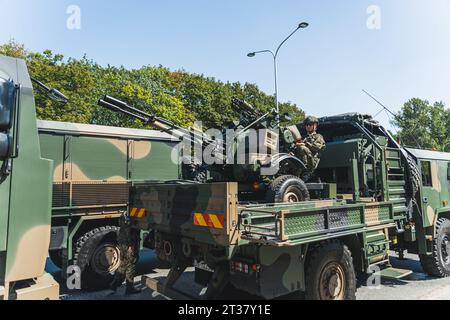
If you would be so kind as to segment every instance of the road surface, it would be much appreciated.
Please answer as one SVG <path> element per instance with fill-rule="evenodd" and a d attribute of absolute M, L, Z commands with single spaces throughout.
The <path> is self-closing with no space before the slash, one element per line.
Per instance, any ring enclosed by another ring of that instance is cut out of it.
<path fill-rule="evenodd" d="M 358 289 L 357 294 L 357 300 L 450 300 L 450 278 L 442 279 L 431 278 L 424 273 L 416 256 L 412 255 L 406 255 L 407 259 L 402 261 L 393 257 L 392 262 L 393 266 L 399 268 L 412 270 L 413 274 L 401 280 L 389 281 L 391 280 L 383 280 L 378 288 L 370 288 L 363 283 Z M 117 293 L 113 293 L 109 290 L 104 290 L 93 292 L 87 292 L 69 291 L 65 289 L 65 286 L 59 275 L 59 270 L 49 261 L 47 264 L 47 271 L 53 274 L 61 284 L 61 298 L 67 300 L 120 300 L 124 299 L 129 300 L 165 300 L 167 298 L 146 288 L 141 294 L 128 297 L 124 296 L 124 288 L 120 289 Z M 138 267 L 138 274 L 147 275 L 154 278 L 163 279 L 167 274 L 169 270 L 159 263 L 152 251 L 143 251 Z M 191 296 L 199 297 L 202 293 L 203 288 L 195 284 L 193 280 L 193 269 L 188 269 L 178 282 L 176 288 L 186 293 Z M 233 295 L 234 299 L 254 299 L 256 298 L 240 292 Z M 136 282 L 140 281 L 141 277 L 136 277 Z M 286 297 L 287 300 L 292 297 Z"/>

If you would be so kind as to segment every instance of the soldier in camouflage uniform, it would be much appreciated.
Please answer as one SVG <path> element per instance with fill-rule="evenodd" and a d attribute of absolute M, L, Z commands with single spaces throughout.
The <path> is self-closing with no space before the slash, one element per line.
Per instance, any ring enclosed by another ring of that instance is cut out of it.
<path fill-rule="evenodd" d="M 121 262 L 120 266 L 116 272 L 113 282 L 111 284 L 111 289 L 115 292 L 119 286 L 121 286 L 124 280 L 126 279 L 126 294 L 135 294 L 141 292 L 134 287 L 134 279 L 136 272 L 136 266 L 139 256 L 140 231 L 138 229 L 132 228 L 127 211 L 120 217 L 120 228 L 118 238 L 118 242 L 121 258 Z"/>
<path fill-rule="evenodd" d="M 307 133 L 307 137 L 303 139 L 301 138 L 296 141 L 295 145 L 294 154 L 305 164 L 308 171 L 306 175 L 310 177 L 312 173 L 317 167 L 320 161 L 320 156 L 321 152 L 325 149 L 325 142 L 323 136 L 317 133 L 316 131 L 318 127 L 318 118 L 310 116 L 305 119 L 304 123 Z"/>

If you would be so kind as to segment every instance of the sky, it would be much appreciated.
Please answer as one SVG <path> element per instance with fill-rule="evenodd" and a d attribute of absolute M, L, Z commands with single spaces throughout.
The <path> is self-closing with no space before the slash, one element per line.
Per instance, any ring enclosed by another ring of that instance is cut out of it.
<path fill-rule="evenodd" d="M 117 1 L 95 0 L 0 0 L 0 44 L 13 39 L 33 51 L 51 50 L 69 57 L 81 58 L 83 54 L 101 64 L 138 68 L 144 65 L 157 65 L 199 73 L 224 81 L 235 81 L 255 83 L 268 94 L 274 94 L 274 81 L 273 64 L 270 55 L 262 54 L 250 59 L 246 56 L 249 52 L 268 49 L 275 50 L 279 43 L 303 21 L 310 23 L 309 28 L 300 30 L 281 48 L 278 58 L 279 97 L 281 101 L 291 101 L 310 114 L 321 116 L 350 112 L 377 114 L 381 107 L 361 92 L 364 88 L 396 113 L 409 98 L 417 97 L 431 101 L 442 101 L 450 107 L 450 0 L 280 0 L 189 0 L 147 1 L 139 0 Z M 388 114 L 384 112 L 376 117 L 381 123 L 395 131 L 390 125 Z M 67 12 L 74 5 L 80 9 L 80 16 L 73 20 L 73 11 Z"/>

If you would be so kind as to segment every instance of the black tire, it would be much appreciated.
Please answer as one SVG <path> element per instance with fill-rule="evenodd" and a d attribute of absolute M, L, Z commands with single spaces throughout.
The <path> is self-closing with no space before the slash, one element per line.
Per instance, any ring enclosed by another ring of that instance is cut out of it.
<path fill-rule="evenodd" d="M 425 255 L 420 255 L 420 259 L 423 270 L 428 274 L 432 276 L 441 278 L 450 276 L 450 220 L 443 218 L 439 218 L 436 224 L 436 236 L 433 242 L 433 253 L 431 256 Z"/>
<path fill-rule="evenodd" d="M 51 250 L 53 251 L 49 251 L 49 256 L 53 264 L 59 268 L 60 269 L 62 269 L 63 263 L 62 254 L 62 250 Z"/>
<path fill-rule="evenodd" d="M 310 195 L 306 185 L 304 181 L 297 176 L 289 175 L 284 175 L 279 177 L 272 181 L 266 194 L 266 201 L 270 203 L 298 202 L 306 201 L 310 201 Z"/>
<path fill-rule="evenodd" d="M 419 190 L 421 181 L 421 174 L 419 169 L 416 163 L 410 155 L 408 155 L 406 161 L 407 159 L 407 166 L 408 178 L 406 186 L 406 195 L 407 199 L 412 200 L 414 199 L 416 195 Z"/>
<path fill-rule="evenodd" d="M 73 264 L 79 267 L 81 272 L 81 281 L 82 289 L 86 290 L 104 288 L 112 281 L 114 273 L 120 265 L 120 251 L 117 244 L 117 236 L 119 228 L 115 226 L 106 226 L 98 228 L 92 230 L 82 236 L 76 241 L 75 248 L 74 260 Z"/>
<path fill-rule="evenodd" d="M 305 276 L 306 284 L 306 289 L 305 296 L 306 300 L 356 300 L 356 276 L 351 253 L 347 246 L 339 241 L 330 241 L 321 243 L 314 248 L 307 259 Z"/>

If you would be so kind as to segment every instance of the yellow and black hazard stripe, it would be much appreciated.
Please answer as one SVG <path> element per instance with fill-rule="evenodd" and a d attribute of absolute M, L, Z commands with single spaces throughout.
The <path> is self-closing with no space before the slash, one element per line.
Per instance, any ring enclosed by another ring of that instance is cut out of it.
<path fill-rule="evenodd" d="M 225 225 L 225 220 L 224 215 L 211 214 L 199 213 L 195 213 L 194 216 L 194 225 L 199 226 L 212 228 L 217 229 L 223 229 Z"/>
<path fill-rule="evenodd" d="M 136 218 L 142 218 L 147 216 L 147 214 L 146 209 L 142 208 L 131 208 L 130 211 L 130 216 Z"/>

